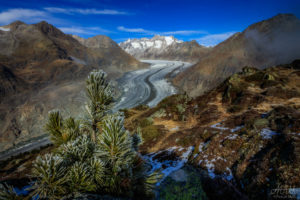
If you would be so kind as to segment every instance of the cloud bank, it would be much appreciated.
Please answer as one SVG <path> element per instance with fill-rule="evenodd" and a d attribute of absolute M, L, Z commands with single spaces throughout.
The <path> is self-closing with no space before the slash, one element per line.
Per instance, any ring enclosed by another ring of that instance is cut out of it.
<path fill-rule="evenodd" d="M 50 7 L 46 7 L 45 10 L 52 13 L 57 13 L 70 14 L 74 14 L 91 15 L 125 15 L 129 14 L 129 13 L 121 11 L 115 10 L 105 9 L 101 10 L 97 9 L 84 9 L 72 8 L 68 8 Z"/>
<path fill-rule="evenodd" d="M 195 40 L 200 44 L 206 46 L 214 46 L 223 41 L 227 39 L 231 36 L 237 32 L 234 31 L 230 31 L 232 32 L 228 32 L 217 34 L 209 34 Z"/>
<path fill-rule="evenodd" d="M 120 26 L 116 28 L 120 31 L 122 31 L 132 33 L 138 33 L 148 35 L 188 35 L 203 34 L 207 34 L 207 32 L 202 30 L 182 30 L 170 31 L 164 32 L 148 30 L 141 28 L 127 28 L 123 26 Z"/>
<path fill-rule="evenodd" d="M 59 27 L 59 29 L 65 33 L 72 34 L 91 35 L 104 34 L 111 33 L 111 31 L 104 29 L 100 27 L 83 27 L 73 26 L 71 27 Z"/>
<path fill-rule="evenodd" d="M 49 17 L 47 13 L 46 12 L 32 9 L 28 9 L 19 8 L 15 9 L 11 9 L 4 11 L 0 13 L 0 23 L 3 24 L 7 24 L 17 20 L 27 21 L 30 22 L 34 22 L 36 18 L 40 19 L 41 18 L 47 18 Z"/>

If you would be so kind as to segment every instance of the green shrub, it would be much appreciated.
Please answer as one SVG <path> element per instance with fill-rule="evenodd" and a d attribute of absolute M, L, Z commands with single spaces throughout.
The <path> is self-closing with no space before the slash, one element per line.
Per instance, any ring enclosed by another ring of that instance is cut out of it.
<path fill-rule="evenodd" d="M 203 189 L 201 179 L 198 174 L 200 172 L 193 172 L 195 171 L 189 169 L 189 174 L 185 175 L 187 176 L 186 181 L 182 181 L 178 182 L 174 180 L 170 177 L 167 177 L 161 186 L 159 194 L 159 199 L 168 200 L 192 200 L 190 199 L 204 200 L 208 199 Z"/>
<path fill-rule="evenodd" d="M 22 196 L 18 196 L 16 192 L 13 187 L 6 185 L 0 184 L 0 200 L 22 200 L 25 198 Z"/>
<path fill-rule="evenodd" d="M 150 116 L 153 118 L 159 118 L 167 116 L 166 115 L 166 110 L 162 108 L 161 109 L 157 111 L 153 114 Z"/>
<path fill-rule="evenodd" d="M 142 130 L 142 135 L 143 139 L 145 142 L 149 141 L 153 141 L 157 139 L 160 135 L 160 133 L 156 126 L 152 125 L 148 125 L 150 126 L 143 127 Z"/>
<path fill-rule="evenodd" d="M 264 127 L 268 126 L 269 123 L 268 119 L 262 118 L 261 119 L 257 119 L 255 120 L 253 125 L 256 129 L 260 129 Z"/>
<path fill-rule="evenodd" d="M 138 147 L 141 141 L 136 133 L 131 133 L 124 128 L 124 118 L 118 114 L 109 114 L 112 106 L 113 98 L 113 93 L 106 79 L 106 75 L 101 71 L 93 71 L 88 78 L 86 89 L 88 98 L 86 115 L 84 119 L 76 120 L 73 118 L 63 119 L 58 111 L 50 113 L 46 129 L 50 135 L 52 140 L 57 146 L 52 153 L 37 158 L 33 165 L 32 176 L 35 180 L 35 184 L 32 188 L 34 191 L 33 195 L 38 196 L 43 199 L 62 199 L 67 198 L 71 199 L 79 193 L 88 193 L 90 192 L 102 195 L 125 196 L 132 198 L 140 198 L 135 195 L 141 195 L 143 198 L 148 196 L 159 177 L 157 173 L 150 174 L 146 173 L 146 166 L 138 152 Z M 159 134 L 156 129 L 147 129 L 147 134 L 149 138 Z M 147 125 L 152 123 L 151 119 L 147 119 Z"/>
<path fill-rule="evenodd" d="M 153 118 L 150 117 L 142 119 L 139 123 L 140 127 L 144 127 L 149 126 L 153 124 Z"/>

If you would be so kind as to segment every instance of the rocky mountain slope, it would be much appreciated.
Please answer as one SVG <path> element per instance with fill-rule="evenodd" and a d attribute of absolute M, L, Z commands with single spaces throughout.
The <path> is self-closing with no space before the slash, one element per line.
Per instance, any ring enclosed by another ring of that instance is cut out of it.
<path fill-rule="evenodd" d="M 196 98 L 192 99 L 185 95 L 175 95 L 167 98 L 154 108 L 149 108 L 142 106 L 129 110 L 125 110 L 126 126 L 131 131 L 140 126 L 144 141 L 142 148 L 143 153 L 155 153 L 151 155 L 152 161 L 167 163 L 175 162 L 179 157 L 184 157 L 187 163 L 199 169 L 199 173 L 204 173 L 203 188 L 210 199 L 272 199 L 276 193 L 271 189 L 299 188 L 300 178 L 299 174 L 300 152 L 300 61 L 296 60 L 292 64 L 282 65 L 261 70 L 249 67 L 242 68 L 242 72 L 234 74 L 216 87 L 205 94 Z"/>
<path fill-rule="evenodd" d="M 128 63 L 134 65 L 139 62 L 133 57 L 120 48 L 120 46 L 110 38 L 104 35 L 98 35 L 87 39 L 81 38 L 78 36 L 73 35 L 73 37 L 77 40 L 83 45 L 97 52 L 101 52 L 105 58 L 112 58 L 114 59 L 110 59 L 109 65 L 110 65 L 109 69 L 106 69 L 106 72 L 113 74 L 117 74 L 120 70 L 123 71 L 135 70 L 142 67 L 146 67 L 147 65 L 143 63 L 139 63 L 139 65 L 136 65 L 136 68 L 128 69 L 127 67 Z"/>
<path fill-rule="evenodd" d="M 257 23 L 250 26 L 241 33 L 237 33 L 228 39 L 218 45 L 195 65 L 184 72 L 177 75 L 177 76 L 173 81 L 173 83 L 184 90 L 189 94 L 193 96 L 196 96 L 214 87 L 232 74 L 241 70 L 243 66 L 252 66 L 260 69 L 284 63 L 288 63 L 296 59 L 300 58 L 300 21 L 296 16 L 289 14 L 280 14 L 274 17 Z"/>
<path fill-rule="evenodd" d="M 57 108 L 69 109 L 77 113 L 79 108 L 75 105 L 81 101 L 84 95 L 82 91 L 84 80 L 90 71 L 97 68 L 101 68 L 108 73 L 111 78 L 118 77 L 124 72 L 139 69 L 147 66 L 121 50 L 117 47 L 107 46 L 107 42 L 103 41 L 105 48 L 100 45 L 98 48 L 89 48 L 81 44 L 74 38 L 65 34 L 58 29 L 46 22 L 31 25 L 18 21 L 0 28 L 0 31 L 0 118 L 0 147 L 1 151 L 13 146 L 13 145 L 43 134 L 43 122 L 49 110 Z"/>
<path fill-rule="evenodd" d="M 201 58 L 209 52 L 211 48 L 208 48 L 200 45 L 195 41 L 185 42 L 178 40 L 172 36 L 161 36 L 157 35 L 152 38 L 130 39 L 126 41 L 119 44 L 121 48 L 130 54 L 139 59 L 152 59 L 179 60 L 193 62 L 199 61 Z"/>

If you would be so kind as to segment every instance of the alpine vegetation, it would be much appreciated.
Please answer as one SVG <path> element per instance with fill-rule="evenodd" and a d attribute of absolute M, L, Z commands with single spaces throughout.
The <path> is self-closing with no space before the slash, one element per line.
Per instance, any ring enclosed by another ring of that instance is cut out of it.
<path fill-rule="evenodd" d="M 18 196 L 16 193 L 16 192 L 13 187 L 5 184 L 0 184 L 0 200 L 22 200 L 25 198 L 22 196 Z"/>
<path fill-rule="evenodd" d="M 106 75 L 103 71 L 100 70 L 91 72 L 86 82 L 86 92 L 88 99 L 86 106 L 86 113 L 84 118 L 78 120 L 72 117 L 64 119 L 59 111 L 54 111 L 49 114 L 49 119 L 46 125 L 46 130 L 50 135 L 55 148 L 52 153 L 37 157 L 33 164 L 32 175 L 34 182 L 32 187 L 33 191 L 32 195 L 44 199 L 70 199 L 85 194 L 89 194 L 106 195 L 139 199 L 140 198 L 151 198 L 153 187 L 160 177 L 158 172 L 149 174 L 145 163 L 138 152 L 138 147 L 142 140 L 139 131 L 135 133 L 131 133 L 124 128 L 123 121 L 123 116 L 119 113 L 113 115 L 110 111 L 114 102 L 113 95 L 113 91 L 109 83 L 106 79 Z"/>

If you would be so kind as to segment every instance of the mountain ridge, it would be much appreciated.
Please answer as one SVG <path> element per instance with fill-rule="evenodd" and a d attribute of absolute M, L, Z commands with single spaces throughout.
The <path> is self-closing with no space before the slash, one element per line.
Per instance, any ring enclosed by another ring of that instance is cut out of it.
<path fill-rule="evenodd" d="M 185 91 L 192 96 L 197 96 L 212 88 L 232 74 L 241 70 L 243 66 L 249 66 L 261 69 L 275 65 L 287 63 L 291 62 L 292 60 L 300 58 L 300 40 L 298 36 L 300 33 L 300 21 L 296 16 L 289 14 L 280 14 L 271 18 L 251 25 L 242 32 L 235 34 L 226 40 L 216 46 L 204 57 L 196 64 L 185 71 L 177 75 L 172 81 L 175 85 Z"/>
<path fill-rule="evenodd" d="M 21 142 L 43 135 L 43 125 L 49 111 L 53 109 L 60 108 L 75 113 L 80 112 L 83 108 L 77 106 L 84 98 L 84 81 L 88 74 L 94 69 L 101 69 L 105 71 L 110 79 L 117 78 L 126 72 L 147 67 L 147 65 L 140 62 L 126 53 L 115 44 L 116 48 L 111 47 L 94 49 L 83 45 L 73 37 L 64 33 L 54 26 L 44 21 L 36 24 L 26 24 L 20 21 L 17 21 L 5 26 L 0 29 L 0 73 L 0 125 L 0 147 L 1 151 L 5 150 Z"/>
<path fill-rule="evenodd" d="M 187 42 L 174 38 L 174 36 L 164 36 L 156 35 L 151 38 L 132 39 L 119 43 L 120 47 L 127 52 L 133 56 L 139 59 L 156 59 L 175 60 L 179 60 L 186 61 L 195 62 L 199 60 L 210 51 L 211 48 L 205 47 L 198 44 L 195 40 Z"/>

